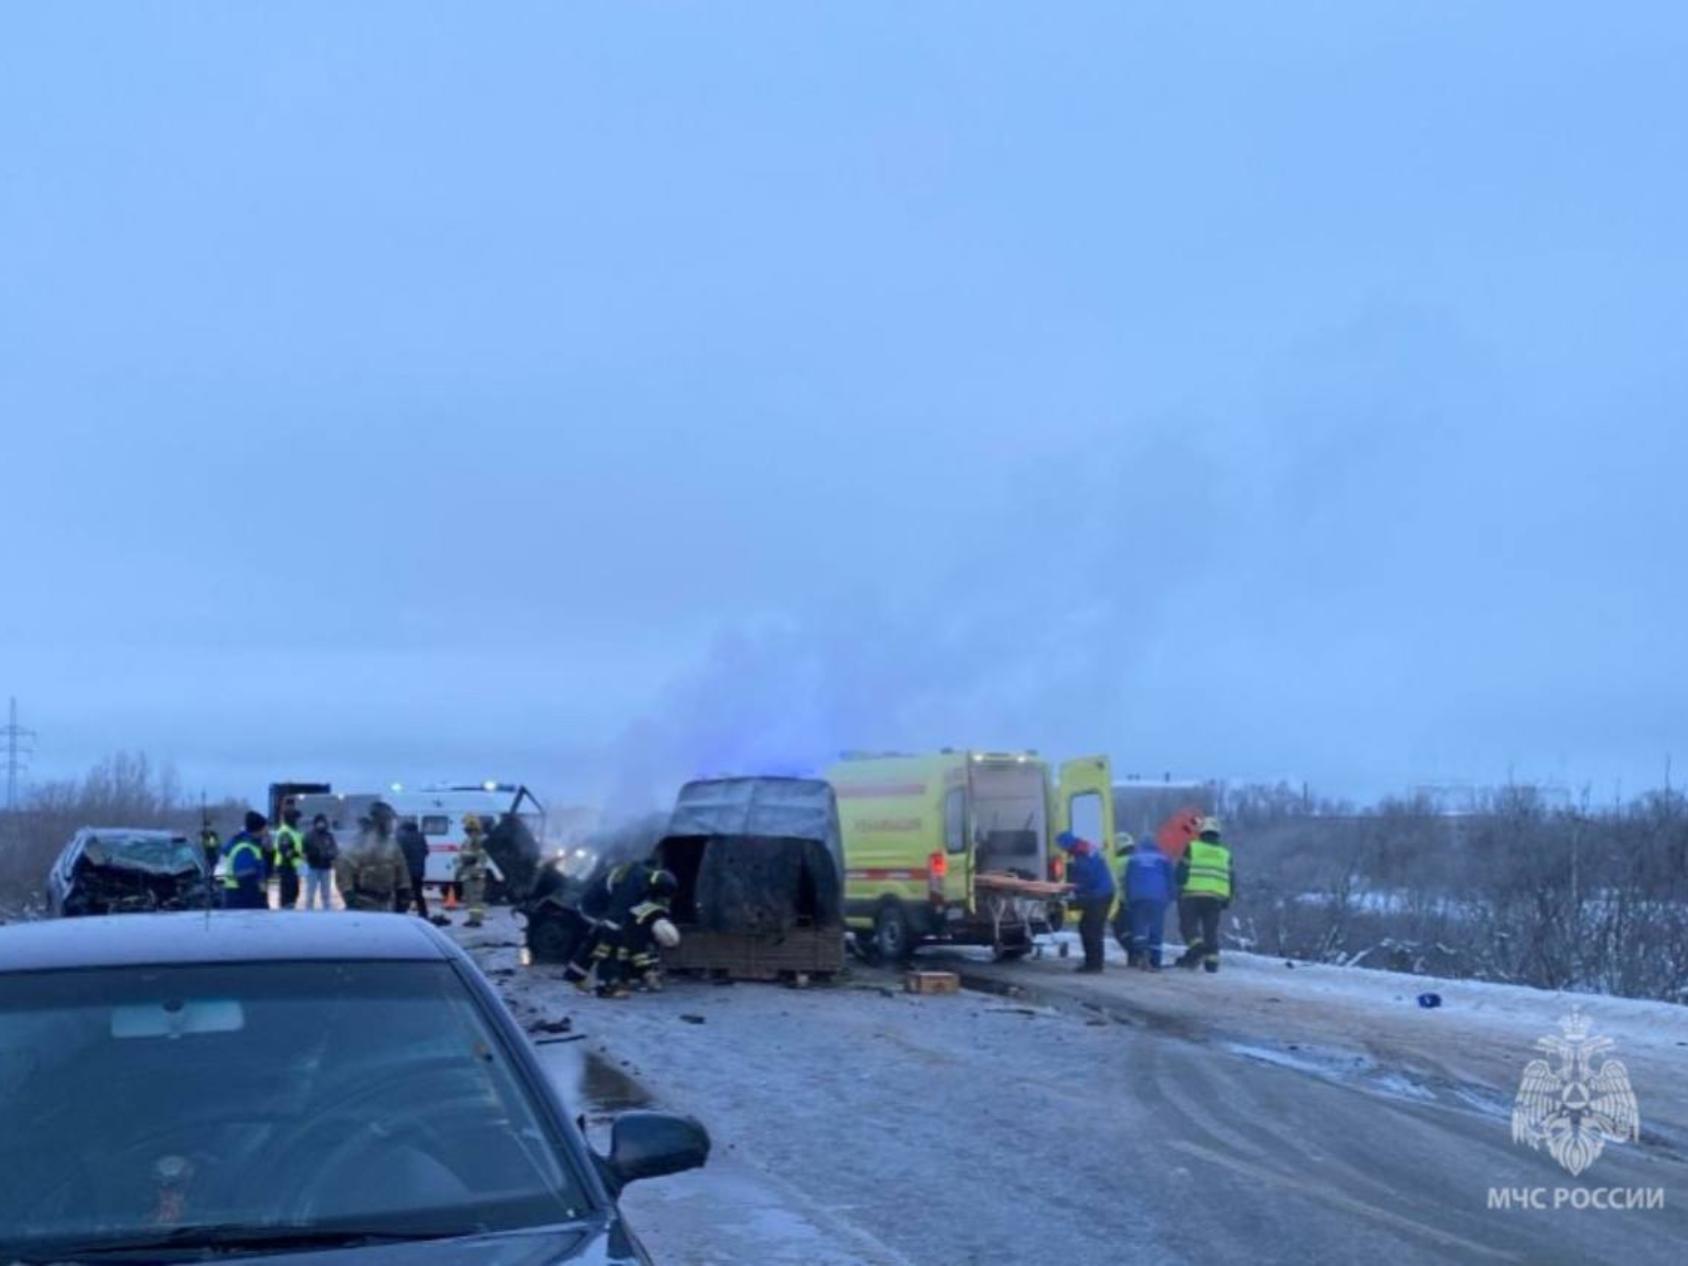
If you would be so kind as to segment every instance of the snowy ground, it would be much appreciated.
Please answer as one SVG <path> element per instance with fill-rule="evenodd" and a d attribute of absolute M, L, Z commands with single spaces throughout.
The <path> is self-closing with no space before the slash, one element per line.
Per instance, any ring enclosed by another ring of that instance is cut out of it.
<path fill-rule="evenodd" d="M 1112 971 L 1099 978 L 1077 977 L 1063 958 L 996 966 L 967 955 L 926 954 L 980 988 L 951 996 L 907 996 L 891 974 L 856 970 L 847 984 L 809 990 L 678 982 L 665 993 L 616 1003 L 580 998 L 549 970 L 518 967 L 515 929 L 503 915 L 466 941 L 529 1023 L 570 1018 L 574 1029 L 541 1047 L 568 1095 L 598 1117 L 646 1099 L 700 1116 L 718 1148 L 705 1172 L 633 1187 L 625 1204 L 659 1261 L 671 1266 L 737 1263 L 1016 1263 L 1216 1262 L 1679 1261 L 1688 1226 L 1688 1168 L 1680 1138 L 1688 1010 L 1591 998 L 1585 1008 L 1629 1064 L 1647 1132 L 1641 1144 L 1609 1148 L 1582 1184 L 1665 1188 L 1663 1210 L 1489 1210 L 1489 1188 L 1560 1187 L 1572 1182 L 1549 1157 L 1512 1143 L 1505 1114 L 1535 1037 L 1552 1032 L 1567 1000 L 1552 995 L 1231 956 L 1218 977 Z M 1444 1008 L 1423 1012 L 1411 999 L 1428 988 L 1444 994 Z"/>
<path fill-rule="evenodd" d="M 1688 1006 L 1300 962 L 1228 952 L 1220 976 L 1127 972 L 1117 946 L 1109 943 L 1110 962 L 1122 970 L 1099 979 L 1067 975 L 1073 961 L 1051 955 L 1011 966 L 995 965 L 980 953 L 929 951 L 925 956 L 962 973 L 971 984 L 987 988 L 1016 986 L 1040 993 L 1054 987 L 1075 1003 L 1104 1006 L 1120 1020 L 1223 1043 L 1252 1056 L 1423 1097 L 1464 1099 L 1510 1114 L 1522 1069 L 1539 1037 L 1560 1033 L 1559 1020 L 1576 1007 L 1590 1019 L 1593 1031 L 1616 1040 L 1612 1056 L 1625 1062 L 1642 1107 L 1644 1136 L 1688 1156 Z M 1441 1006 L 1426 1010 L 1416 1000 L 1426 992 L 1440 996 Z M 1076 953 L 1076 939 L 1059 937 Z"/>

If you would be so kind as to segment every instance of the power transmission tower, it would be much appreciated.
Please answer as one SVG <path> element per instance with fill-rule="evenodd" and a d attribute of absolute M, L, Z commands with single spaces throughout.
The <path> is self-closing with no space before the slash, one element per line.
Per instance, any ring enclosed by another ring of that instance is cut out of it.
<path fill-rule="evenodd" d="M 9 701 L 8 723 L 0 732 L 4 739 L 6 751 L 6 808 L 9 813 L 17 808 L 17 788 L 19 775 L 28 771 L 27 757 L 33 754 L 31 742 L 36 736 L 35 732 L 19 725 L 17 699 L 12 696 Z"/>

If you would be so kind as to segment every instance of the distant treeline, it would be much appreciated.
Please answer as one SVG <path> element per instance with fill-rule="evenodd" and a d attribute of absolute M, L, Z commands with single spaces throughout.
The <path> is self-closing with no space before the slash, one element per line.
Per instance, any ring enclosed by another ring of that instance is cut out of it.
<path fill-rule="evenodd" d="M 1263 953 L 1424 973 L 1688 1002 L 1688 798 L 1675 791 L 1652 791 L 1620 804 L 1550 804 L 1530 788 L 1502 789 L 1477 799 L 1471 810 L 1450 814 L 1429 799 L 1388 800 L 1367 809 L 1310 803 L 1302 791 L 1280 786 L 1225 793 L 1225 822 L 1239 866 L 1240 892 L 1229 927 L 1235 943 Z"/>

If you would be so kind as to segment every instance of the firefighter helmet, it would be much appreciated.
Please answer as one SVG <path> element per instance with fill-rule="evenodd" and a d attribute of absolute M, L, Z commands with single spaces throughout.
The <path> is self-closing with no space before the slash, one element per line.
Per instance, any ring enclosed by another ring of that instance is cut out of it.
<path fill-rule="evenodd" d="M 483 828 L 479 817 L 473 813 L 465 813 L 462 822 L 464 832 L 468 834 L 479 834 Z"/>
<path fill-rule="evenodd" d="M 669 870 L 659 868 L 652 873 L 649 882 L 649 889 L 652 895 L 665 898 L 672 898 L 679 891 L 679 884 L 676 876 Z"/>
<path fill-rule="evenodd" d="M 682 937 L 675 924 L 666 918 L 658 918 L 652 925 L 652 934 L 656 942 L 664 949 L 672 949 L 678 946 Z"/>
<path fill-rule="evenodd" d="M 1210 834 L 1218 836 L 1221 832 L 1221 822 L 1217 817 L 1207 816 L 1200 819 L 1198 826 L 1198 835 L 1204 836 Z"/>

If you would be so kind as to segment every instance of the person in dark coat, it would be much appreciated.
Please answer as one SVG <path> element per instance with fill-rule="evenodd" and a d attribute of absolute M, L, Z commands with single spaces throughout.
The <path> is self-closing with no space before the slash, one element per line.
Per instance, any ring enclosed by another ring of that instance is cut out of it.
<path fill-rule="evenodd" d="M 424 884 L 429 847 L 414 817 L 401 820 L 397 833 L 396 842 L 405 859 L 409 875 L 411 892 L 418 914 L 426 919 L 429 915 L 424 890 Z M 398 910 L 402 913 L 409 907 L 406 901 Z"/>
<path fill-rule="evenodd" d="M 332 909 L 333 869 L 339 853 L 338 843 L 325 814 L 316 814 L 310 832 L 305 836 L 304 845 L 306 867 L 304 897 L 304 908 Z"/>
<path fill-rule="evenodd" d="M 1079 972 L 1099 973 L 1104 970 L 1105 955 L 1104 946 L 1108 917 L 1115 895 L 1115 883 L 1106 859 L 1096 845 L 1069 832 L 1062 832 L 1056 842 L 1068 855 L 1067 878 L 1074 888 L 1074 901 L 1080 912 L 1080 936 L 1084 951 L 1084 962 L 1078 967 Z"/>

